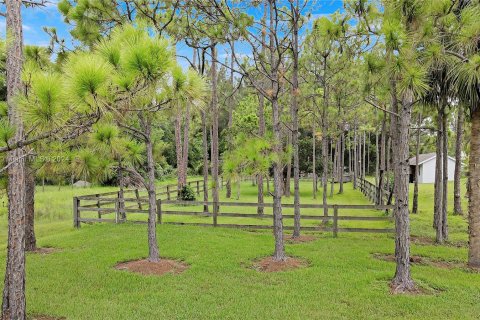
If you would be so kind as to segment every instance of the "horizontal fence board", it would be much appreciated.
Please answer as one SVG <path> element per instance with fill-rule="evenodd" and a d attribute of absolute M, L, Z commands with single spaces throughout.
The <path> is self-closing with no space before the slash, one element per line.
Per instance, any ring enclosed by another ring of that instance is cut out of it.
<path fill-rule="evenodd" d="M 338 232 L 355 232 L 374 233 L 394 233 L 395 231 L 394 229 L 390 229 L 388 228 L 384 229 L 366 228 L 338 228 Z"/>
<path fill-rule="evenodd" d="M 117 221 L 114 219 L 109 219 L 91 218 L 81 218 L 77 221 L 82 222 L 87 222 L 85 223 L 92 222 L 103 222 L 114 223 Z"/>
<path fill-rule="evenodd" d="M 213 215 L 211 213 L 203 212 L 196 212 L 178 211 L 168 211 L 162 210 L 161 212 L 162 216 L 163 214 L 172 215 L 181 215 L 200 216 L 204 216 L 209 217 Z"/>
<path fill-rule="evenodd" d="M 89 212 L 115 212 L 115 208 L 100 208 L 82 207 L 78 207 L 78 211 Z"/>

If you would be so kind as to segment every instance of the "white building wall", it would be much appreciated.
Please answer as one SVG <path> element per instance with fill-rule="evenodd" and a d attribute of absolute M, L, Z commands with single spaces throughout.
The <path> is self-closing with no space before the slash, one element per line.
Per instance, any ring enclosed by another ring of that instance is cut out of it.
<path fill-rule="evenodd" d="M 435 181 L 435 169 L 436 157 L 433 157 L 433 158 L 427 161 L 420 165 L 420 172 L 419 183 L 434 183 Z M 448 180 L 453 182 L 454 176 L 455 167 L 455 163 L 454 159 L 449 157 L 448 160 Z"/>

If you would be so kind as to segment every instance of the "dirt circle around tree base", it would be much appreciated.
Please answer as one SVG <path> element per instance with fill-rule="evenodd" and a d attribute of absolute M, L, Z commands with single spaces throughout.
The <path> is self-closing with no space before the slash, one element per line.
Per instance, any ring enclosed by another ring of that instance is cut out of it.
<path fill-rule="evenodd" d="M 274 258 L 270 256 L 264 258 L 258 259 L 254 261 L 251 267 L 252 268 L 260 272 L 277 272 L 288 271 L 296 269 L 308 267 L 309 265 L 308 261 L 299 258 L 293 257 L 287 257 L 285 261 L 276 261 L 272 259 Z"/>
<path fill-rule="evenodd" d="M 47 255 L 53 253 L 61 251 L 59 250 L 61 249 L 50 247 L 39 247 L 32 251 L 27 251 L 27 253 L 35 254 L 40 255 Z"/>
<path fill-rule="evenodd" d="M 146 259 L 128 261 L 119 263 L 115 267 L 116 270 L 122 270 L 144 275 L 155 275 L 159 276 L 167 274 L 179 274 L 183 272 L 189 268 L 188 264 L 181 261 L 163 258 L 158 262 L 152 262 Z"/>
<path fill-rule="evenodd" d="M 292 244 L 305 243 L 314 241 L 318 239 L 316 236 L 310 235 L 303 235 L 294 238 L 292 235 L 287 235 L 283 237 L 285 238 L 284 239 L 287 243 Z"/>
<path fill-rule="evenodd" d="M 67 318 L 63 317 L 58 317 L 43 315 L 35 315 L 31 318 L 27 318 L 27 319 L 36 320 L 64 320 Z"/>

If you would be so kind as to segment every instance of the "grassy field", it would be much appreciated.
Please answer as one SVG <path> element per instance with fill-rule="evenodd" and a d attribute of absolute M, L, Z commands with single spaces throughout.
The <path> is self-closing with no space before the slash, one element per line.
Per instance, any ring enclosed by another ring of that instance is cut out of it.
<path fill-rule="evenodd" d="M 341 233 L 337 239 L 329 233 L 318 234 L 318 239 L 312 242 L 299 244 L 287 244 L 287 255 L 301 257 L 309 262 L 309 267 L 280 273 L 261 273 L 250 268 L 252 260 L 272 254 L 273 238 L 269 231 L 253 232 L 241 230 L 164 225 L 158 226 L 158 240 L 162 256 L 182 260 L 191 267 L 181 275 L 143 276 L 113 269 L 118 262 L 146 257 L 147 251 L 146 225 L 108 224 L 84 225 L 79 231 L 72 228 L 71 196 L 109 191 L 113 188 L 98 188 L 72 189 L 68 187 L 47 187 L 45 191 L 37 190 L 37 234 L 40 245 L 58 248 L 57 252 L 47 255 L 30 254 L 27 258 L 27 288 L 28 310 L 31 315 L 64 316 L 68 319 L 347 319 L 419 319 L 432 318 L 455 319 L 477 319 L 480 312 L 479 296 L 480 274 L 462 267 L 467 255 L 465 244 L 467 225 L 463 217 L 449 215 L 450 235 L 455 245 L 440 246 L 420 244 L 412 244 L 412 253 L 433 260 L 453 263 L 451 268 L 440 267 L 429 264 L 412 266 L 413 277 L 419 285 L 426 289 L 427 294 L 412 296 L 394 296 L 389 293 L 388 283 L 394 272 L 394 263 L 372 258 L 374 253 L 394 253 L 393 236 L 384 234 L 353 234 Z M 432 227 L 433 185 L 420 185 L 420 213 L 412 216 L 412 235 L 434 238 Z M 328 202 L 342 204 L 368 204 L 362 194 L 347 183 L 345 194 L 335 196 Z M 6 230 L 5 207 L 0 207 L 0 277 L 4 269 Z M 252 202 L 256 200 L 256 188 L 244 181 L 240 201 Z M 315 203 L 312 196 L 309 182 L 301 182 L 302 203 Z M 365 215 L 382 215 L 382 212 L 359 212 Z M 372 222 L 372 227 L 383 227 L 384 222 Z M 228 223 L 228 218 L 219 218 L 219 223 Z M 284 202 L 293 202 L 292 196 Z"/>

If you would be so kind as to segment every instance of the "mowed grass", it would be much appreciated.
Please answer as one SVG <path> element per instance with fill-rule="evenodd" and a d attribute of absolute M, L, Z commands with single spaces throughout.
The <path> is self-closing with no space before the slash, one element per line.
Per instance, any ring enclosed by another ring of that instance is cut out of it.
<path fill-rule="evenodd" d="M 393 236 L 384 234 L 354 234 L 340 233 L 337 239 L 329 233 L 316 233 L 319 239 L 308 243 L 286 245 L 288 255 L 307 259 L 309 267 L 280 273 L 261 273 L 250 268 L 252 260 L 270 255 L 273 249 L 273 238 L 270 231 L 255 232 L 235 229 L 158 225 L 158 241 L 162 256 L 185 261 L 191 267 L 180 275 L 144 276 L 113 269 L 117 262 L 141 258 L 147 255 L 146 225 L 122 224 L 105 224 L 83 225 L 79 231 L 72 228 L 72 195 L 99 193 L 112 190 L 108 188 L 75 189 L 50 187 L 44 192 L 38 189 L 36 207 L 40 217 L 36 220 L 39 245 L 59 248 L 57 252 L 47 255 L 29 254 L 27 258 L 27 294 L 29 314 L 63 316 L 69 319 L 347 319 L 422 319 L 431 318 L 454 319 L 477 319 L 480 312 L 480 274 L 461 267 L 441 268 L 428 265 L 414 265 L 411 270 L 415 281 L 432 294 L 418 295 L 390 295 L 388 284 L 395 271 L 395 263 L 374 259 L 372 253 L 394 253 Z M 433 202 L 433 185 L 420 185 L 420 213 L 412 218 L 412 234 L 433 238 L 434 232 L 431 226 Z M 467 251 L 465 246 L 414 245 L 411 254 L 460 263 L 466 261 Z M 369 204 L 362 194 L 347 183 L 345 194 L 329 198 L 329 203 L 348 204 Z M 455 241 L 465 241 L 467 226 L 464 218 L 449 215 L 451 238 Z M 0 217 L 0 239 L 2 250 L 0 254 L 0 277 L 4 269 L 6 229 L 6 218 L 4 214 Z M 256 187 L 244 181 L 240 201 L 253 203 L 256 199 Z M 313 201 L 310 182 L 301 182 L 302 203 L 321 203 L 321 194 Z M 377 211 L 360 211 L 354 214 L 369 216 L 385 214 Z M 373 228 L 392 227 L 392 223 L 370 222 Z M 219 217 L 219 223 L 230 223 L 229 218 Z M 235 221 L 244 224 L 245 220 L 260 221 L 254 217 Z M 284 203 L 294 202 L 291 196 Z M 353 215 L 350 211 L 339 214 Z M 187 222 L 190 217 L 181 217 Z"/>

